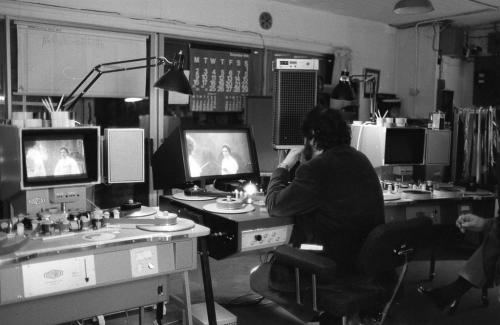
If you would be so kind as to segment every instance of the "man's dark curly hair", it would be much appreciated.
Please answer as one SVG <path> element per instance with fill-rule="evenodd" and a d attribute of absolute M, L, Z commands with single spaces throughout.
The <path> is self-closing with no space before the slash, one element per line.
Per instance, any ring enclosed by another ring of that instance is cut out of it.
<path fill-rule="evenodd" d="M 350 144 L 351 138 L 350 129 L 346 122 L 338 110 L 327 108 L 317 106 L 307 113 L 302 124 L 302 132 L 305 138 L 308 140 L 314 139 L 318 148 L 318 149 L 327 150 L 333 147 L 341 145 Z"/>

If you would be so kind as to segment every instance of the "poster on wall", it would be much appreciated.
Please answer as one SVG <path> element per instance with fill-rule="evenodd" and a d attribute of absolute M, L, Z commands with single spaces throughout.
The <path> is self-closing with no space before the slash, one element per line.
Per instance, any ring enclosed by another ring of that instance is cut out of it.
<path fill-rule="evenodd" d="M 249 93 L 249 66 L 250 54 L 239 52 L 192 48 L 190 51 L 190 82 L 193 92 L 190 102 L 190 110 L 196 112 L 239 112 L 243 111 L 246 104 L 246 98 Z"/>

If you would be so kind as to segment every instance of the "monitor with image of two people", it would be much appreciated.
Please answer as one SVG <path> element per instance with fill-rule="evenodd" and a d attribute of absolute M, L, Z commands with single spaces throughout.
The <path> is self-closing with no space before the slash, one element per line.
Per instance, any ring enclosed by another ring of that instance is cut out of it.
<path fill-rule="evenodd" d="M 153 156 L 153 172 L 155 188 L 160 189 L 189 186 L 195 184 L 203 186 L 208 182 L 214 181 L 214 186 L 223 191 L 230 191 L 235 189 L 239 181 L 251 181 L 259 178 L 259 171 L 257 155 L 252 134 L 249 128 L 244 127 L 224 128 L 196 128 L 183 128 L 173 131 Z"/>
<path fill-rule="evenodd" d="M 22 129 L 21 134 L 21 189 L 27 189 L 82 185 L 92 185 L 100 182 L 100 139 L 99 128 L 91 127 L 82 127 L 67 129 L 48 128 L 40 129 Z"/>

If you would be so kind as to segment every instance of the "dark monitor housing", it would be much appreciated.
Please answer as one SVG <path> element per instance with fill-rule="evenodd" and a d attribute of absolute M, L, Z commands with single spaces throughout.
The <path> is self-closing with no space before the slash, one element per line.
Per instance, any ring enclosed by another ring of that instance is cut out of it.
<path fill-rule="evenodd" d="M 21 176 L 21 189 L 27 190 L 31 189 L 69 186 L 90 185 L 100 183 L 100 127 L 74 127 L 72 128 L 46 128 L 22 129 L 20 138 Z"/>
<path fill-rule="evenodd" d="M 191 127 L 181 127 L 172 132 L 154 154 L 152 160 L 154 189 L 165 189 L 188 186 L 192 183 L 200 185 L 214 181 L 217 188 L 226 191 L 231 190 L 231 186 L 225 186 L 239 180 L 256 180 L 260 176 L 256 149 L 251 131 L 246 127 L 213 127 L 209 128 Z"/>
<path fill-rule="evenodd" d="M 425 130 L 417 128 L 389 128 L 387 130 L 385 144 L 385 155 L 384 159 L 385 165 L 420 165 L 424 164 L 425 140 Z"/>
<path fill-rule="evenodd" d="M 373 125 L 351 125 L 351 145 L 366 155 L 374 167 L 393 165 L 423 165 L 425 161 L 426 132 L 424 128 L 412 127 L 404 127 L 400 128 L 394 127 L 381 127 Z"/>

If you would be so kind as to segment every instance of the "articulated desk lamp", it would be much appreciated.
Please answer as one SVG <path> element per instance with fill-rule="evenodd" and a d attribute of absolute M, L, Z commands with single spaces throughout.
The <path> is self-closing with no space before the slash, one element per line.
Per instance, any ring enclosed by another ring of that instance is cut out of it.
<path fill-rule="evenodd" d="M 175 56 L 172 62 L 163 57 L 152 57 L 120 61 L 104 63 L 96 66 L 91 70 L 66 98 L 62 105 L 62 110 L 70 111 L 76 103 L 93 85 L 101 75 L 109 73 L 159 66 L 164 64 L 168 66 L 168 70 L 154 83 L 154 87 L 160 88 L 169 91 L 175 91 L 186 94 L 192 94 L 192 90 L 186 77 L 183 71 L 183 66 L 184 56 L 180 50 Z M 146 62 L 144 64 L 127 67 L 122 66 L 142 61 Z M 75 96 L 78 91 L 80 92 Z"/>
<path fill-rule="evenodd" d="M 351 81 L 359 81 L 365 83 L 372 83 L 373 87 L 373 91 L 370 92 L 370 119 L 373 119 L 375 117 L 376 105 L 375 99 L 376 97 L 375 88 L 376 77 L 372 75 L 371 76 L 359 75 L 355 75 L 349 76 L 349 72 L 347 70 L 343 70 L 340 77 L 339 82 L 332 91 L 331 96 L 333 99 L 342 100 L 346 100 L 350 101 L 354 100 L 355 96 L 354 91 L 351 85 Z"/>

